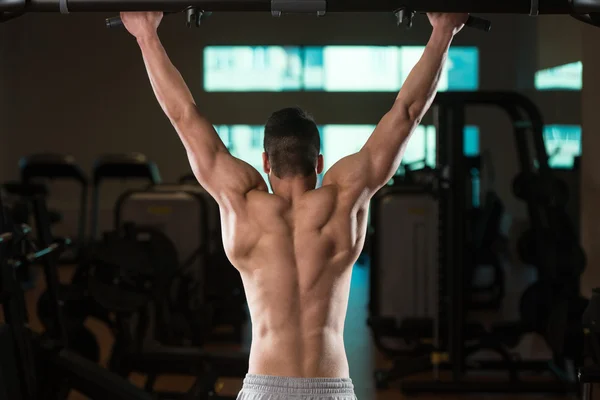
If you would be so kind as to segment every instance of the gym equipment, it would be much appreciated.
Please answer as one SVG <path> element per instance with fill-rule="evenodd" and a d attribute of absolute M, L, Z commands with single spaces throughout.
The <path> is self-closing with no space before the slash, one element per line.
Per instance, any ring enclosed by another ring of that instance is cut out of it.
<path fill-rule="evenodd" d="M 154 228 L 137 226 L 133 224 L 129 224 L 114 232 L 106 233 L 103 241 L 97 245 L 90 257 L 89 282 L 89 292 L 95 300 L 110 312 L 146 312 L 151 320 L 147 322 L 149 332 L 144 333 L 144 339 L 155 340 L 163 344 L 173 344 L 173 329 L 170 318 L 171 310 L 170 293 L 173 280 L 177 275 L 178 257 L 176 247 L 165 234 Z"/>
<path fill-rule="evenodd" d="M 479 199 L 473 195 L 478 192 L 475 188 L 481 167 L 480 157 L 468 157 L 464 156 L 463 160 L 469 172 L 466 199 L 474 199 L 469 205 L 470 239 L 473 243 L 475 259 L 467 264 L 468 271 L 466 275 L 471 277 L 470 297 L 468 303 L 468 310 L 497 309 L 501 306 L 505 291 L 504 278 L 504 270 L 501 262 L 499 244 L 502 240 L 500 232 L 501 221 L 504 213 L 504 207 L 500 198 L 492 191 L 486 193 L 482 206 L 479 206 Z M 391 187 L 412 188 L 427 194 L 429 201 L 433 198 L 437 210 L 437 198 L 435 194 L 439 179 L 439 171 L 425 165 L 425 160 L 403 165 L 401 172 L 394 177 Z M 410 254 L 414 248 L 399 250 L 400 244 L 387 240 L 390 250 L 399 254 Z M 393 265 L 408 265 L 404 263 L 398 263 L 395 256 L 383 262 L 381 266 L 376 265 L 375 268 L 389 268 Z M 396 226 L 391 226 L 390 231 L 394 237 L 411 237 L 406 232 L 398 231 Z M 405 212 L 400 205 L 402 200 L 398 199 L 399 205 L 395 208 L 388 208 L 390 218 L 395 218 L 393 213 L 401 213 Z M 430 252 L 437 252 L 437 227 L 429 237 L 436 241 Z M 380 205 L 375 199 L 371 204 L 373 210 L 377 209 Z M 405 193 L 401 190 L 395 193 L 395 197 L 403 197 Z M 400 279 L 393 284 L 406 284 L 406 280 Z M 372 249 L 370 253 L 384 251 L 380 249 Z M 401 225 L 404 218 L 400 218 L 397 225 Z M 372 287 L 373 293 L 378 291 L 377 287 Z M 380 225 L 377 229 L 383 229 Z"/>
<path fill-rule="evenodd" d="M 436 258 L 438 221 L 437 204 L 432 193 L 416 185 L 385 187 L 372 199 L 372 222 L 374 227 L 371 275 L 372 287 L 369 306 L 372 314 L 389 316 L 401 320 L 411 317 L 418 318 L 434 318 L 438 315 L 437 289 L 437 262 Z"/>
<path fill-rule="evenodd" d="M 160 176 L 157 166 L 140 153 L 106 155 L 100 158 L 94 163 L 93 176 L 91 220 L 91 238 L 88 242 L 86 248 L 82 248 L 79 264 L 71 281 L 68 285 L 62 285 L 60 293 L 64 316 L 67 321 L 67 328 L 73 335 L 81 330 L 86 317 L 93 316 L 111 326 L 109 315 L 90 297 L 87 291 L 88 282 L 87 273 L 90 267 L 89 254 L 94 248 L 99 229 L 98 222 L 100 210 L 100 185 L 107 180 L 126 180 L 137 179 L 145 180 L 152 184 L 160 183 Z M 48 331 L 56 329 L 51 323 L 53 319 L 47 304 L 48 300 L 48 295 L 42 295 L 38 301 L 38 313 L 40 320 Z M 88 341 L 83 340 L 79 345 L 82 354 L 95 354 L 95 350 L 84 345 Z"/>
<path fill-rule="evenodd" d="M 468 194 L 468 165 L 464 157 L 463 133 L 465 122 L 465 109 L 471 105 L 485 105 L 499 108 L 507 112 L 513 123 L 515 141 L 521 170 L 534 176 L 550 176 L 543 181 L 551 181 L 552 170 L 548 167 L 546 151 L 543 140 L 543 120 L 534 104 L 523 96 L 508 92 L 485 92 L 467 93 L 439 93 L 432 107 L 437 131 L 437 175 L 433 195 L 437 198 L 439 220 L 437 288 L 440 292 L 434 292 L 440 314 L 430 318 L 398 320 L 391 310 L 378 310 L 372 303 L 370 323 L 379 348 L 394 360 L 391 370 L 376 371 L 376 382 L 379 388 L 417 372 L 432 371 L 433 379 L 429 381 L 401 381 L 401 390 L 408 394 L 424 392 L 436 393 L 449 392 L 520 392 L 567 393 L 576 391 L 575 379 L 566 373 L 570 361 L 577 359 L 577 334 L 568 328 L 581 312 L 582 300 L 578 293 L 577 270 L 568 266 L 566 261 L 576 258 L 577 246 L 561 247 L 568 253 L 560 258 L 554 253 L 538 261 L 541 284 L 550 297 L 544 302 L 547 312 L 535 317 L 547 315 L 543 322 L 536 323 L 553 353 L 553 359 L 546 361 L 519 361 L 509 351 L 518 343 L 522 335 L 533 330 L 525 321 L 508 322 L 493 325 L 489 330 L 480 324 L 467 321 L 468 297 L 471 291 L 468 266 L 475 265 L 475 250 L 479 245 L 468 228 L 468 214 L 472 201 Z M 542 203 L 535 202 L 535 197 L 526 197 L 530 219 L 535 232 L 536 242 L 559 252 L 558 244 L 541 223 L 547 215 L 547 199 Z M 466 380 L 467 376 L 482 370 L 508 371 L 508 381 Z M 413 345 L 408 350 L 391 348 L 381 339 L 400 338 Z M 501 360 L 471 359 L 471 355 L 480 350 L 490 350 L 499 355 Z M 520 379 L 521 372 L 548 373 L 551 379 L 528 381 Z M 413 253 L 417 250 L 408 245 L 402 250 L 389 248 L 392 266 L 398 265 L 393 251 Z M 374 273 L 376 284 L 394 286 L 394 282 L 385 282 Z M 405 291 L 397 289 L 408 283 L 396 280 L 395 286 L 398 292 Z M 390 215 L 380 215 L 380 221 L 387 221 Z M 375 253 L 373 268 L 378 268 L 378 259 Z M 490 215 L 496 219 L 498 211 L 496 207 Z M 394 303 L 389 298 L 379 303 Z M 402 304 L 393 304 L 387 307 L 402 307 Z M 377 249 L 382 243 L 374 243 L 373 248 Z M 449 370 L 449 375 L 439 373 L 443 370 Z M 558 276 L 570 279 L 549 279 Z M 417 293 L 418 298 L 424 297 L 424 293 Z M 538 162 L 535 170 L 533 156 Z M 398 241 L 394 241 L 393 246 L 399 247 Z M 391 204 L 379 205 L 385 209 Z"/>
<path fill-rule="evenodd" d="M 471 294 L 469 304 L 469 310 L 500 309 L 505 292 L 504 271 L 501 260 L 501 249 L 500 244 L 503 240 L 501 232 L 501 224 L 504 213 L 504 206 L 502 201 L 493 190 L 489 190 L 483 197 L 483 202 L 479 193 L 480 177 L 484 169 L 483 156 L 464 156 L 463 161 L 467 175 L 466 194 L 469 225 L 468 229 L 469 235 L 468 239 L 474 251 L 474 260 L 467 264 L 467 276 L 471 276 Z M 486 157 L 485 169 L 490 177 L 488 182 L 493 185 L 494 179 L 493 167 L 490 158 Z M 480 278 L 489 271 L 487 281 Z"/>
<path fill-rule="evenodd" d="M 183 11 L 186 15 L 186 24 L 188 28 L 193 27 L 191 26 L 200 27 L 202 22 L 202 21 L 209 17 L 212 13 L 210 12 L 205 12 L 195 7 L 190 6 Z M 105 22 L 107 28 L 123 28 L 124 26 L 123 22 L 120 17 L 114 17 L 110 18 L 107 18 Z M 166 12 L 165 15 L 174 14 L 173 12 Z"/>
<path fill-rule="evenodd" d="M 112 328 L 115 339 L 109 363 L 110 370 L 124 377 L 133 372 L 147 374 L 146 390 L 166 399 L 182 397 L 182 393 L 161 393 L 154 390 L 155 379 L 162 374 L 186 374 L 197 378 L 194 386 L 186 396 L 204 396 L 214 392 L 218 376 L 242 378 L 248 369 L 248 354 L 240 353 L 207 352 L 199 347 L 211 332 L 211 321 L 219 321 L 221 297 L 233 297 L 223 290 L 219 297 L 213 298 L 213 291 L 218 292 L 225 285 L 216 281 L 207 283 L 211 275 L 187 278 L 181 275 L 183 266 L 195 274 L 206 269 L 212 258 L 223 246 L 216 246 L 220 241 L 218 207 L 200 186 L 152 185 L 146 190 L 134 190 L 124 193 L 119 199 L 115 208 L 115 225 L 119 228 L 114 232 L 106 233 L 103 241 L 99 242 L 90 254 L 89 275 L 90 292 L 98 302 L 114 313 Z M 215 264 L 215 271 L 227 267 Z M 204 296 L 198 298 L 195 294 L 204 292 Z M 197 224 L 188 223 L 192 217 Z M 238 273 L 229 265 L 231 272 Z M 186 260 L 181 267 L 180 260 Z"/>
<path fill-rule="evenodd" d="M 64 326 L 61 310 L 59 304 L 57 266 L 56 261 L 65 247 L 65 242 L 53 242 L 49 228 L 49 215 L 43 195 L 43 187 L 33 185 L 13 184 L 13 192 L 19 192 L 31 201 L 33 207 L 37 244 L 42 249 L 32 253 L 21 253 L 21 246 L 7 246 L 8 236 L 4 234 L 0 246 L 0 301 L 4 311 L 5 324 L 0 326 L 0 349 L 2 349 L 0 360 L 0 393 L 4 398 L 19 400 L 64 399 L 72 389 L 92 399 L 151 400 L 152 397 L 123 379 L 76 355 L 68 349 L 69 338 L 65 335 L 66 329 L 60 329 L 52 335 L 39 337 L 28 329 L 24 295 L 13 271 L 31 262 L 42 261 L 44 268 L 46 281 L 52 302 L 57 326 Z M 4 214 L 4 207 L 0 197 L 0 233 L 9 231 L 12 242 L 21 242 L 28 240 L 26 231 L 11 225 Z"/>
<path fill-rule="evenodd" d="M 474 268 L 471 272 L 473 284 L 471 288 L 472 297 L 469 305 L 470 309 L 499 309 L 505 294 L 505 276 L 500 254 L 499 243 L 503 240 L 500 233 L 502 218 L 504 214 L 504 206 L 502 201 L 495 192 L 489 190 L 484 197 L 483 205 L 478 209 L 473 210 L 474 216 L 471 239 L 475 253 Z M 486 266 L 492 273 L 492 277 L 486 286 L 476 281 L 477 269 L 482 269 Z"/>
<path fill-rule="evenodd" d="M 147 190 L 141 190 L 126 192 L 120 198 L 115 208 L 115 226 L 122 226 L 130 221 L 138 225 L 159 227 L 176 245 L 181 265 L 176 264 L 172 266 L 178 273 L 172 289 L 173 304 L 171 326 L 185 332 L 193 345 L 201 345 L 198 341 L 214 328 L 206 319 L 208 312 L 212 317 L 212 325 L 230 327 L 230 335 L 211 336 L 212 340 L 231 340 L 241 343 L 243 326 L 247 319 L 243 287 L 239 274 L 228 261 L 224 253 L 221 236 L 219 208 L 213 198 L 199 185 L 166 185 L 162 184 L 153 186 Z"/>
<path fill-rule="evenodd" d="M 241 344 L 244 324 L 248 321 L 248 315 L 246 311 L 246 298 L 242 280 L 238 272 L 229 261 L 224 251 L 221 227 L 220 210 L 216 201 L 198 183 L 194 176 L 192 185 L 155 185 L 151 189 L 158 192 L 184 191 L 195 194 L 204 198 L 206 209 L 206 236 L 207 242 L 203 245 L 207 251 L 205 259 L 206 265 L 205 270 L 205 294 L 204 303 L 209 303 L 212 310 L 213 325 L 220 328 L 218 333 L 211 334 L 211 341 L 231 341 Z M 175 238 L 176 242 L 180 239 Z"/>
<path fill-rule="evenodd" d="M 105 0 L 71 0 L 67 2 L 59 0 L 34 0 L 27 2 L 20 0 L 5 0 L 2 4 L 2 11 L 17 13 L 22 12 L 52 12 L 56 13 L 81 12 L 157 11 L 177 12 L 190 6 L 194 6 L 207 11 L 238 12 L 257 11 L 268 12 L 272 11 L 302 13 L 311 13 L 319 11 L 334 12 L 379 12 L 394 11 L 407 6 L 405 3 L 386 0 L 369 1 L 357 0 L 310 0 L 306 1 L 282 0 L 241 0 L 234 2 L 219 0 L 144 0 L 116 2 Z M 446 2 L 439 0 L 426 0 L 410 4 L 415 12 L 460 12 L 500 14 L 512 13 L 536 16 L 542 14 L 594 13 L 600 9 L 596 1 L 576 0 L 572 1 L 556 0 L 541 0 L 537 1 L 525 0 L 489 1 L 482 4 L 463 1 Z"/>
<path fill-rule="evenodd" d="M 79 355 L 91 361 L 96 363 L 100 361 L 100 354 L 99 347 L 94 335 L 84 326 L 85 321 L 90 314 L 89 302 L 81 301 L 85 297 L 82 288 L 76 287 L 69 285 L 60 284 L 61 307 L 65 318 L 65 328 L 70 338 L 72 338 L 69 343 L 70 349 Z M 49 291 L 44 291 L 37 301 L 37 311 L 38 317 L 47 332 L 53 332 L 57 330 L 56 322 L 52 315 L 51 305 L 52 301 L 50 297 Z"/>
<path fill-rule="evenodd" d="M 57 154 L 35 154 L 24 157 L 19 161 L 21 180 L 24 183 L 37 183 L 41 180 L 54 180 L 74 181 L 80 188 L 79 209 L 77 235 L 72 249 L 70 249 L 73 254 L 66 254 L 66 258 L 60 261 L 71 264 L 77 262 L 82 248 L 85 242 L 87 213 L 88 191 L 88 179 L 83 171 L 72 156 Z M 54 220 L 59 219 L 55 216 Z"/>
<path fill-rule="evenodd" d="M 395 12 L 406 8 L 411 12 L 403 12 L 401 21 L 412 12 L 500 13 L 523 14 L 534 16 L 542 14 L 569 14 L 581 21 L 596 26 L 600 25 L 600 0 L 517 0 L 476 2 L 457 0 L 451 2 L 440 0 L 424 0 L 417 2 L 396 2 L 388 0 L 369 1 L 365 0 L 240 0 L 235 2 L 222 0 L 142 0 L 117 2 L 112 0 L 4 0 L 0 5 L 0 22 L 4 22 L 30 12 L 52 12 L 66 14 L 73 12 L 91 12 L 150 11 L 179 12 L 191 7 L 202 12 L 219 12 L 270 11 L 275 17 L 287 13 L 306 13 L 321 16 L 328 12 Z"/>
<path fill-rule="evenodd" d="M 98 221 L 100 210 L 100 191 L 101 183 L 110 180 L 147 180 L 149 184 L 154 185 L 161 183 L 161 179 L 158 167 L 144 155 L 139 153 L 132 153 L 128 154 L 112 154 L 101 157 L 94 163 L 93 171 L 92 206 L 92 213 L 91 234 L 92 238 L 97 238 L 99 233 Z"/>
<path fill-rule="evenodd" d="M 280 17 L 285 13 L 307 13 L 314 12 L 314 2 L 307 1 L 295 2 L 287 0 L 273 0 L 272 5 L 271 12 L 274 17 Z M 190 7 L 184 10 L 186 13 L 188 27 L 195 26 L 200 28 L 201 20 L 212 14 L 202 11 L 196 7 Z M 406 24 L 407 28 L 412 27 L 412 21 L 416 12 L 408 7 L 402 7 L 394 12 L 398 26 Z M 491 23 L 484 19 L 472 16 L 469 17 L 464 25 L 487 32 L 491 31 Z M 123 27 L 123 23 L 120 17 L 119 16 L 106 19 L 106 26 L 109 28 Z M 327 14 L 323 5 L 316 12 L 317 16 L 321 17 Z M 164 13 L 166 15 L 172 13 Z"/>
<path fill-rule="evenodd" d="M 122 155 L 109 155 L 99 158 L 95 163 L 93 173 L 92 222 L 91 226 L 92 238 L 86 247 L 81 249 L 80 262 L 70 283 L 61 285 L 59 293 L 68 336 L 75 338 L 70 348 L 94 362 L 98 361 L 99 353 L 86 333 L 83 324 L 88 317 L 92 316 L 104 322 L 110 327 L 112 325 L 109 314 L 91 298 L 88 292 L 88 272 L 91 267 L 90 256 L 97 244 L 94 240 L 97 236 L 99 229 L 98 225 L 101 184 L 110 179 L 119 179 L 126 180 L 137 179 L 146 180 L 151 184 L 160 183 L 160 177 L 157 166 L 148 160 L 144 155 L 135 153 Z M 37 312 L 41 321 L 48 332 L 54 332 L 57 328 L 53 323 L 54 319 L 48 294 L 44 293 L 39 297 Z M 77 339 L 78 333 L 82 334 L 81 339 Z"/>
<path fill-rule="evenodd" d="M 585 358 L 586 363 L 581 366 L 578 372 L 578 379 L 582 386 L 582 400 L 593 400 L 593 390 L 594 384 L 600 383 L 600 288 L 594 288 L 587 308 L 583 314 L 582 320 L 585 337 Z"/>
<path fill-rule="evenodd" d="M 192 344 L 202 343 L 210 331 L 209 327 L 192 326 L 192 333 L 176 331 L 179 323 L 173 317 L 180 304 L 173 304 L 172 291 L 173 283 L 178 277 L 176 248 L 165 234 L 156 228 L 136 226 L 128 222 L 118 231 L 105 234 L 105 239 L 92 256 L 89 277 L 90 292 L 96 300 L 112 312 L 114 322 L 111 328 L 115 338 L 109 362 L 109 370 L 123 377 L 135 372 L 149 375 L 144 389 L 164 399 L 178 398 L 184 396 L 204 396 L 214 392 L 218 377 L 244 377 L 248 367 L 248 354 L 236 352 L 230 353 L 208 352 L 198 347 L 181 346 L 182 339 L 191 339 Z M 154 384 L 157 377 L 164 374 L 182 374 L 197 377 L 195 385 L 186 394 L 154 391 Z M 204 315 L 197 315 L 204 310 L 196 306 L 193 316 L 195 324 L 210 324 L 211 316 L 209 308 Z"/>
<path fill-rule="evenodd" d="M 108 319 L 98 313 L 94 313 L 93 303 L 88 302 L 85 292 L 87 285 L 69 285 L 59 284 L 60 305 L 63 311 L 65 328 L 73 338 L 70 344 L 73 351 L 94 362 L 99 362 L 99 351 L 97 343 L 84 326 L 85 319 L 92 314 L 100 319 Z M 37 303 L 37 316 L 44 327 L 47 335 L 55 336 L 64 327 L 56 325 L 58 321 L 55 317 L 54 304 L 50 292 L 47 288 L 39 297 Z M 40 184 L 33 185 L 14 183 L 6 183 L 2 185 L 2 189 L 14 197 L 21 196 L 15 203 L 18 207 L 24 206 L 28 211 L 31 207 L 31 200 L 27 197 L 30 193 L 23 193 L 24 187 L 35 188 L 35 196 L 47 196 L 47 190 L 45 186 Z M 66 247 L 70 248 L 70 240 L 63 240 Z M 20 270 L 26 271 L 28 267 L 23 265 Z M 84 259 L 82 247 L 80 253 Z M 21 274 L 28 275 L 28 271 Z M 50 219 L 50 213 L 47 218 Z"/>
<path fill-rule="evenodd" d="M 416 12 L 408 7 L 402 7 L 394 12 L 397 22 L 398 26 L 406 25 L 407 30 L 411 28 L 413 24 L 413 19 Z M 477 29 L 488 33 L 491 29 L 491 22 L 484 19 L 472 16 L 470 16 L 465 23 L 465 26 Z"/>

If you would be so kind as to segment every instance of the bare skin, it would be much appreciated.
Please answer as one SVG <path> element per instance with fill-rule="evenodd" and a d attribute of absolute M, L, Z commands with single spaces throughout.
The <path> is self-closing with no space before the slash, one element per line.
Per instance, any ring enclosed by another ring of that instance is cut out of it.
<path fill-rule="evenodd" d="M 361 150 L 339 161 L 325 174 L 322 187 L 316 190 L 316 176 L 322 172 L 323 160 L 319 158 L 314 175 L 280 179 L 272 173 L 267 155 L 263 155 L 264 170 L 269 176 L 273 193 L 269 194 L 268 187 L 257 170 L 230 154 L 210 123 L 200 111 L 182 77 L 170 61 L 156 34 L 163 13 L 123 13 L 122 18 L 128 30 L 138 41 L 156 98 L 178 133 L 186 149 L 191 167 L 200 184 L 213 196 L 220 206 L 224 246 L 228 257 L 241 274 L 250 308 L 253 331 L 249 373 L 254 374 L 295 377 L 349 378 L 349 369 L 344 347 L 343 334 L 352 268 L 362 249 L 367 229 L 366 218 L 370 198 L 392 178 L 399 166 L 406 143 L 430 106 L 436 94 L 438 80 L 453 37 L 462 29 L 467 14 L 429 14 L 434 31 L 421 59 L 409 76 L 392 107 Z"/>

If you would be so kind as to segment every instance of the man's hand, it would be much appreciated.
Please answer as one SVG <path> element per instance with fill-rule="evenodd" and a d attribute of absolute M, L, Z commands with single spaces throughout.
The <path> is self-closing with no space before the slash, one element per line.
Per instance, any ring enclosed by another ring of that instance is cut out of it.
<path fill-rule="evenodd" d="M 431 24 L 434 29 L 438 29 L 442 30 L 446 32 L 452 32 L 452 35 L 456 35 L 463 27 L 469 16 L 469 14 L 445 13 L 428 13 L 427 15 Z"/>
<path fill-rule="evenodd" d="M 155 35 L 163 17 L 163 12 L 121 12 L 121 18 L 127 30 L 137 39 L 150 36 Z"/>

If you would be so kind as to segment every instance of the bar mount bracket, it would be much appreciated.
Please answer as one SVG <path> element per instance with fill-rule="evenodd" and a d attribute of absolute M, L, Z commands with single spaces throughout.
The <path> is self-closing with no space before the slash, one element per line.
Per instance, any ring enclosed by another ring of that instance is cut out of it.
<path fill-rule="evenodd" d="M 325 15 L 327 10 L 327 0 L 271 0 L 271 12 L 274 17 L 278 17 L 288 13 L 299 13 L 304 14 L 309 13 L 316 14 L 320 17 Z"/>

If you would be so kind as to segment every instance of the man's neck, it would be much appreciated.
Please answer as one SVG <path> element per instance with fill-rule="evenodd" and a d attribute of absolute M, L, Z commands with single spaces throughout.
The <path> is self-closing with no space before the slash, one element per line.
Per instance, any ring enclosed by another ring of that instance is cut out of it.
<path fill-rule="evenodd" d="M 296 177 L 278 178 L 273 176 L 269 178 L 273 192 L 273 193 L 291 202 L 298 198 L 308 191 L 316 189 L 316 178 L 311 176 L 307 177 Z"/>

